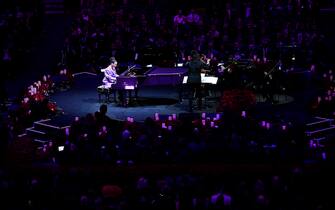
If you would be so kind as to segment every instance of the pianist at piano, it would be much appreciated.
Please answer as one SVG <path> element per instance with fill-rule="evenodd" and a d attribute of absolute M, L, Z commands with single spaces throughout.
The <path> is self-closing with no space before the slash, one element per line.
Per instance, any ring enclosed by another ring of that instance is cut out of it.
<path fill-rule="evenodd" d="M 101 72 L 104 72 L 104 77 L 102 81 L 104 86 L 107 88 L 109 88 L 114 84 L 116 83 L 116 77 L 118 77 L 119 76 L 116 71 L 117 63 L 117 59 L 116 61 L 115 57 L 111 57 L 110 60 L 110 64 L 107 68 L 101 69 Z"/>

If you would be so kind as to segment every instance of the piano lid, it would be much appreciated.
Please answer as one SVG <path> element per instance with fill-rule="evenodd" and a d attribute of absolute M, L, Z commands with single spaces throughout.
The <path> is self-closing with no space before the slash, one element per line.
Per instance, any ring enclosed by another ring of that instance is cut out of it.
<path fill-rule="evenodd" d="M 150 76 L 164 76 L 181 75 L 185 75 L 187 73 L 188 69 L 189 68 L 181 67 L 154 67 L 145 72 L 145 75 Z"/>

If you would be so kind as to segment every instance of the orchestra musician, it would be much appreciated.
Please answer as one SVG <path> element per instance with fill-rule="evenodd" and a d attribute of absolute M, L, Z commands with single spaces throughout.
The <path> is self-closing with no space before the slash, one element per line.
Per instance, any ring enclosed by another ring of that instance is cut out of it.
<path fill-rule="evenodd" d="M 104 77 L 102 81 L 104 85 L 104 86 L 109 88 L 114 84 L 116 84 L 116 77 L 120 76 L 116 73 L 117 62 L 115 58 L 116 57 L 111 57 L 110 60 L 110 64 L 107 68 L 103 69 L 101 69 L 101 72 L 104 72 Z"/>
<path fill-rule="evenodd" d="M 192 106 L 194 98 L 194 94 L 197 100 L 198 109 L 201 110 L 202 105 L 201 74 L 203 69 L 207 71 L 210 67 L 203 59 L 202 61 L 201 57 L 197 51 L 193 50 L 191 52 L 191 60 L 184 65 L 188 68 L 188 78 L 187 83 L 191 89 L 191 94 L 189 97 L 189 111 L 191 112 L 193 111 Z"/>

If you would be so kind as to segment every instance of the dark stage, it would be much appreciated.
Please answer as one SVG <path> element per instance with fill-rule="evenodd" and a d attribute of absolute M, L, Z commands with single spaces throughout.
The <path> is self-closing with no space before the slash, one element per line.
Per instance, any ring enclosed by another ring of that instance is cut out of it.
<path fill-rule="evenodd" d="M 139 88 L 137 101 L 127 107 L 123 107 L 115 103 L 108 103 L 108 116 L 116 120 L 124 120 L 128 117 L 133 117 L 135 121 L 142 122 L 149 116 L 154 117 L 155 112 L 161 115 L 167 115 L 189 113 L 188 108 L 188 99 L 184 99 L 180 102 L 177 88 L 170 86 L 149 86 Z M 84 116 L 89 113 L 93 113 L 99 110 L 100 105 L 106 102 L 105 101 L 104 95 L 99 102 L 97 88 L 101 83 L 100 75 L 98 75 L 87 73 L 80 73 L 75 76 L 73 87 L 66 91 L 58 91 L 50 97 L 51 101 L 54 101 L 61 110 L 61 118 L 74 119 L 75 116 Z M 283 108 L 289 106 L 294 110 L 295 105 L 293 96 L 275 94 L 274 98 L 279 102 L 275 105 L 265 102 L 265 99 L 261 95 L 257 95 L 256 98 L 257 103 L 255 109 L 261 111 L 258 116 L 267 115 L 270 113 L 287 112 L 279 114 L 286 115 L 291 111 Z M 220 93 L 217 91 L 211 93 L 211 95 L 204 98 L 204 106 L 202 110 L 194 110 L 194 113 L 200 113 L 204 112 L 209 113 L 215 113 L 217 109 Z M 295 118 L 295 116 L 289 117 L 287 118 Z M 290 113 L 293 114 L 300 114 L 298 113 Z"/>

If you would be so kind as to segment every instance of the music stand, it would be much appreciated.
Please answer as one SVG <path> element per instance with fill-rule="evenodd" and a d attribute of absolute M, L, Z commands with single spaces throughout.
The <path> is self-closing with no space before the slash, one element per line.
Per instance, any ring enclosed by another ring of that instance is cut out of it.
<path fill-rule="evenodd" d="M 216 85 L 218 81 L 218 77 L 212 76 L 206 76 L 203 72 L 201 75 L 201 84 L 206 86 L 207 85 Z M 187 84 L 188 78 L 188 76 L 184 76 L 183 78 L 182 85 Z M 203 97 L 204 101 L 204 105 L 207 107 L 209 107 L 208 102 L 207 104 L 206 100 L 207 102 L 206 97 Z"/>

